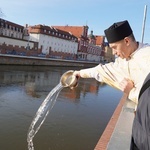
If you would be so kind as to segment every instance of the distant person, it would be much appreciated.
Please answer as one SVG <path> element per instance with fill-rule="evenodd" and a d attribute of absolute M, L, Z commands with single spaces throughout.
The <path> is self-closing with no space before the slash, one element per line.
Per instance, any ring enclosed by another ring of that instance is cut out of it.
<path fill-rule="evenodd" d="M 83 69 L 74 72 L 74 75 L 78 77 L 87 78 L 94 78 L 100 82 L 104 82 L 109 85 L 117 88 L 124 92 L 124 93 L 128 95 L 128 98 L 137 104 L 138 104 L 138 100 L 139 92 L 146 77 L 150 71 L 150 46 L 147 44 L 143 44 L 139 42 L 136 41 L 132 30 L 127 20 L 115 23 L 105 30 L 105 35 L 109 44 L 110 48 L 112 48 L 113 52 L 117 57 L 115 60 L 115 62 L 111 62 L 106 64 L 100 64 L 95 67 L 91 68 Z"/>

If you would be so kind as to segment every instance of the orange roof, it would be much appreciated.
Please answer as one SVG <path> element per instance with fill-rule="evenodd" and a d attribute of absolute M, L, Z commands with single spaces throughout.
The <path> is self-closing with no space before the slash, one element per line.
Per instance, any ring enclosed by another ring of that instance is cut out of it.
<path fill-rule="evenodd" d="M 106 37 L 102 36 L 95 35 L 96 41 L 96 45 L 102 45 L 103 41 L 104 43 L 104 38 Z"/>
<path fill-rule="evenodd" d="M 82 36 L 80 35 L 82 35 L 84 30 L 84 26 L 71 26 L 65 25 L 67 26 L 51 26 L 61 30 L 66 31 L 71 33 L 78 38 Z"/>

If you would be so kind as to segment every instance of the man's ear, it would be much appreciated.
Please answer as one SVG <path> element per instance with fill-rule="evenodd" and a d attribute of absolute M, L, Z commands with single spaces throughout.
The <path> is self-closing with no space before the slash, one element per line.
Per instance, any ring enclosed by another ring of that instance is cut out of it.
<path fill-rule="evenodd" d="M 129 45 L 130 41 L 130 38 L 129 37 L 125 37 L 124 40 L 125 44 L 128 45 Z"/>

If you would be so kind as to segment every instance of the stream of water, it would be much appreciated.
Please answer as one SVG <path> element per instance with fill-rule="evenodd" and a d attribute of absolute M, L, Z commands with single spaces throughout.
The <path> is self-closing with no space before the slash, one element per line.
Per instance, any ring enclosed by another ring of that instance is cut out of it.
<path fill-rule="evenodd" d="M 28 148 L 28 150 L 34 150 L 33 139 L 36 134 L 37 133 L 41 126 L 44 122 L 48 114 L 55 104 L 56 101 L 60 91 L 61 91 L 63 87 L 61 83 L 59 83 L 56 87 L 52 89 L 43 102 L 39 108 L 35 116 L 32 121 L 30 126 L 29 129 L 27 136 Z"/>

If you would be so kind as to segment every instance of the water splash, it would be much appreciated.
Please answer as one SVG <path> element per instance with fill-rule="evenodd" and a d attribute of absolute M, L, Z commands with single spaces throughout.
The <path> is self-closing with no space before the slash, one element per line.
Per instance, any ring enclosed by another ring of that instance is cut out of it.
<path fill-rule="evenodd" d="M 34 150 L 33 139 L 35 135 L 39 130 L 41 126 L 45 120 L 49 112 L 53 107 L 55 103 L 60 91 L 61 91 L 63 87 L 61 83 L 59 83 L 56 87 L 52 89 L 43 102 L 36 113 L 36 114 L 32 121 L 28 131 L 27 138 L 28 146 L 28 150 Z"/>

